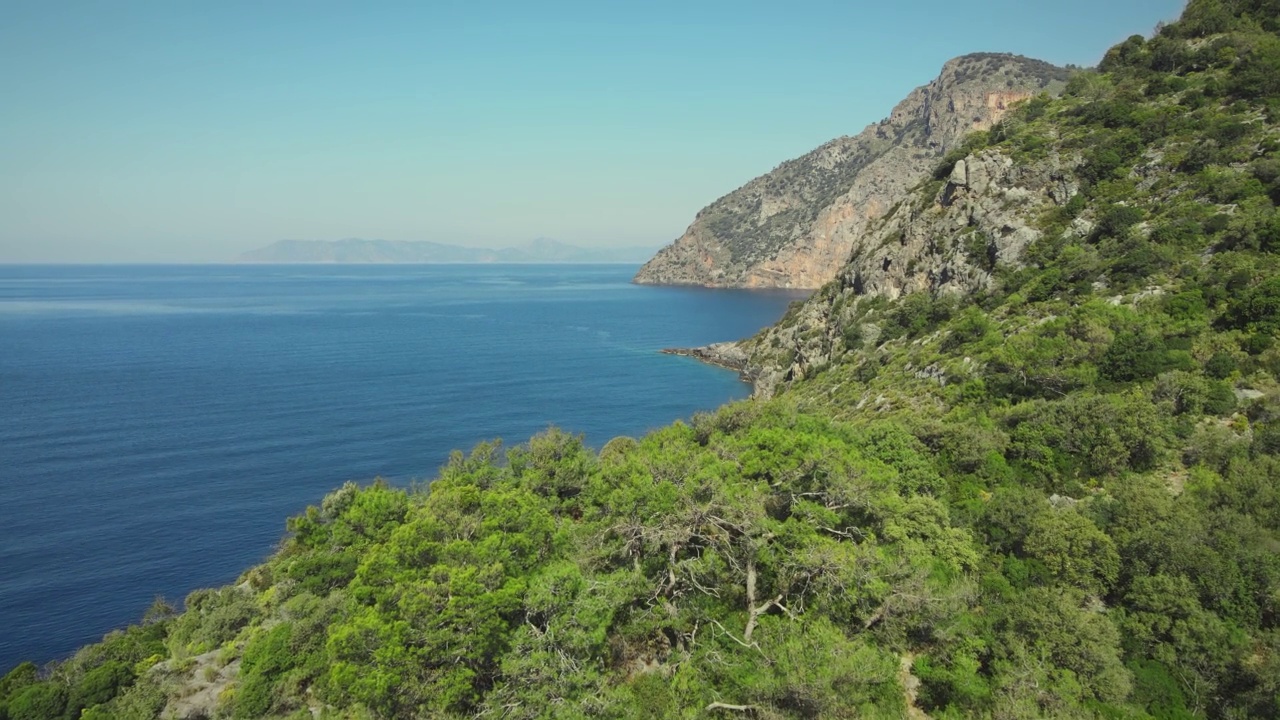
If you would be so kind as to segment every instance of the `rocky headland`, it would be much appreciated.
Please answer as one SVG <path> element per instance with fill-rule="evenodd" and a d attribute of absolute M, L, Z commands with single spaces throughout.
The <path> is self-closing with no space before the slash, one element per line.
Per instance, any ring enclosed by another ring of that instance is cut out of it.
<path fill-rule="evenodd" d="M 945 154 L 959 147 L 966 135 L 998 123 L 1013 105 L 1041 93 L 1057 95 L 1071 72 L 1038 60 L 1006 54 L 978 53 L 947 61 L 937 79 L 913 91 L 884 119 L 855 136 L 838 138 L 753 180 L 703 209 L 680 238 L 660 251 L 636 274 L 635 283 L 719 287 L 815 289 L 833 278 L 875 221 L 884 216 L 899 198 L 933 168 Z"/>
<path fill-rule="evenodd" d="M 891 301 L 909 293 L 971 297 L 991 286 L 998 266 L 1017 268 L 1023 263 L 1023 251 L 1043 235 L 1036 221 L 1047 210 L 1065 207 L 1081 190 L 1073 172 L 1080 162 L 1079 156 L 1051 153 L 1039 161 L 1017 163 L 1000 151 L 988 149 L 958 160 L 942 180 L 925 180 L 880 220 L 871 224 L 852 242 L 848 257 L 829 284 L 807 301 L 794 307 L 781 321 L 752 338 L 671 352 L 739 371 L 744 380 L 752 383 L 758 396 L 770 397 L 778 386 L 805 376 L 806 372 L 827 366 L 846 347 L 850 315 L 859 299 L 880 297 Z M 1093 222 L 1081 216 L 1067 230 L 1073 239 L 1080 241 L 1093 230 Z M 876 333 L 875 326 L 857 329 L 859 334 Z"/>

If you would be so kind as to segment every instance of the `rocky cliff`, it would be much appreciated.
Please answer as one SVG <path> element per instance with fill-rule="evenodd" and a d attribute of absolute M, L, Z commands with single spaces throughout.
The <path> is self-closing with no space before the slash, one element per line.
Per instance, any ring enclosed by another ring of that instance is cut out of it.
<path fill-rule="evenodd" d="M 817 288 L 832 278 L 874 221 L 886 214 L 894 202 L 974 130 L 985 130 L 1001 119 L 1012 104 L 1043 92 L 1057 94 L 1064 85 L 1068 70 L 1016 55 L 983 54 L 966 55 L 948 62 L 937 79 L 911 93 L 885 120 L 870 126 L 856 136 L 838 138 L 755 179 L 702 210 L 683 235 L 643 266 L 634 279 L 637 283 L 766 288 Z"/>
<path fill-rule="evenodd" d="M 831 282 L 808 301 L 794 308 L 786 320 L 741 343 L 722 343 L 699 350 L 716 360 L 723 353 L 755 384 L 757 395 L 769 396 L 780 386 L 826 367 L 851 346 L 879 333 L 877 324 L 861 322 L 860 301 L 876 298 L 891 300 L 916 292 L 929 296 L 971 297 L 991 287 L 997 267 L 1020 268 L 1025 250 L 1043 236 L 1039 220 L 1048 211 L 1066 207 L 1081 189 L 1074 170 L 1081 160 L 1074 154 L 1048 153 L 1041 159 L 1017 162 L 1003 149 L 985 149 L 956 162 L 945 180 L 923 182 L 886 215 L 855 238 L 848 259 Z M 1093 231 L 1092 223 L 1081 217 L 1065 233 L 1077 242 Z"/>
<path fill-rule="evenodd" d="M 696 349 L 686 354 L 740 370 L 763 398 L 797 385 L 870 404 L 910 386 L 903 402 L 915 402 L 931 391 L 968 378 L 1014 397 L 1055 397 L 1093 382 L 1100 372 L 1119 379 L 1193 367 L 1185 352 L 1203 364 L 1221 350 L 1224 366 L 1251 356 L 1267 374 L 1280 367 L 1280 349 L 1274 341 L 1280 285 L 1271 276 L 1280 242 L 1280 134 L 1274 113 L 1258 110 L 1259 99 L 1280 93 L 1275 75 L 1249 40 L 1222 35 L 1208 41 L 1166 30 L 1148 42 L 1138 35 L 1109 52 L 1097 70 L 1074 75 L 1058 99 L 1036 97 L 1021 104 L 987 132 L 973 133 L 885 211 L 846 237 L 847 261 L 821 289 L 789 311 L 779 323 L 746 340 Z M 1195 340 L 1179 324 L 1184 316 L 1236 333 L 1231 339 Z M 1156 333 L 1133 318 L 1161 310 L 1160 329 L 1170 337 L 1130 353 Z M 973 346 L 975 337 L 987 342 L 987 365 L 976 351 L 956 357 L 956 347 Z M 1270 68 L 1280 66 L 1280 42 L 1264 42 Z M 1209 22 L 1196 32 L 1217 33 L 1221 25 Z M 1114 358 L 1099 359 L 1115 337 Z"/>

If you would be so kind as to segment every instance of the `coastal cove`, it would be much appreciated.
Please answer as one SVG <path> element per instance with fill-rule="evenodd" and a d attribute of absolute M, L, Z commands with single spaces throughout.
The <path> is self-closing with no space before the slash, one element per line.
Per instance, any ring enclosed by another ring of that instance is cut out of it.
<path fill-rule="evenodd" d="M 284 520 L 348 480 L 366 482 L 379 475 L 401 486 L 431 478 L 452 452 L 498 437 L 520 440 L 555 424 L 599 447 L 616 435 L 635 435 L 750 394 L 734 373 L 658 351 L 741 338 L 778 319 L 797 293 L 634 286 L 634 265 L 265 266 L 0 266 L 0 490 L 0 546 L 5 547 L 5 572 L 0 579 L 0 667 L 58 658 L 138 618 L 158 594 L 177 604 L 193 588 L 222 585 L 268 555 L 284 532 Z"/>

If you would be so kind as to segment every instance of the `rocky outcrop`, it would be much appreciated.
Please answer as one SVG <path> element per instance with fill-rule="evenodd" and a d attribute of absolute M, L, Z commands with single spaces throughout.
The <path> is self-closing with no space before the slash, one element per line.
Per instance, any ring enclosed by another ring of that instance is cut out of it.
<path fill-rule="evenodd" d="M 740 370 L 744 378 L 754 383 L 757 396 L 771 396 L 778 386 L 804 377 L 835 362 L 854 342 L 874 341 L 880 330 L 873 322 L 851 328 L 858 303 L 865 298 L 881 297 L 892 300 L 909 293 L 970 295 L 990 287 L 997 265 L 1020 266 L 1023 251 L 1041 236 L 1036 220 L 1048 209 L 1067 204 L 1079 190 L 1074 171 L 1080 159 L 1053 154 L 1041 160 L 1016 163 L 999 149 L 989 149 L 957 161 L 946 182 L 924 183 L 902 198 L 895 208 L 855 239 L 847 261 L 834 279 L 779 322 L 750 339 L 689 351 L 685 354 Z"/>
<path fill-rule="evenodd" d="M 947 63 L 936 80 L 912 92 L 887 118 L 855 136 L 838 138 L 755 179 L 702 210 L 682 236 L 643 266 L 634 279 L 637 283 L 763 288 L 818 288 L 833 277 L 871 225 L 971 132 L 996 124 L 1013 104 L 1044 91 L 1054 95 L 1063 87 L 1068 71 L 1043 62 L 1010 55 L 979 54 L 960 57 Z"/>
<path fill-rule="evenodd" d="M 1040 236 L 1033 224 L 1037 214 L 1050 205 L 1066 203 L 1079 189 L 1071 170 L 1076 161 L 1055 156 L 1038 163 L 1016 163 L 1002 152 L 991 150 L 957 161 L 945 185 L 934 193 L 911 196 L 879 224 L 856 239 L 848 263 L 839 273 L 840 284 L 856 295 L 881 295 L 893 300 L 907 292 L 926 291 L 936 294 L 972 294 L 988 287 L 996 264 L 1017 264 L 1023 250 Z"/>
<path fill-rule="evenodd" d="M 733 370 L 743 371 L 749 359 L 747 352 L 736 342 L 723 342 L 696 348 L 667 348 L 660 351 L 665 354 L 691 357 L 705 363 Z"/>

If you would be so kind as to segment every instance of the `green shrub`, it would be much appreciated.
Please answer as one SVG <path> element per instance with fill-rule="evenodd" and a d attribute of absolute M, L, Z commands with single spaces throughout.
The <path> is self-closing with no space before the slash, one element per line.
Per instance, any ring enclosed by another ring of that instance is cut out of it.
<path fill-rule="evenodd" d="M 1167 249 L 1139 239 L 1133 239 L 1120 244 L 1118 256 L 1111 263 L 1111 275 L 1118 287 L 1148 284 L 1154 276 L 1162 272 L 1171 266 L 1173 261 L 1171 252 Z"/>
<path fill-rule="evenodd" d="M 1253 448 L 1256 453 L 1271 455 L 1280 455 L 1280 421 L 1271 421 L 1255 428 L 1254 433 Z"/>
<path fill-rule="evenodd" d="M 1238 370 L 1239 366 L 1233 354 L 1223 351 L 1218 351 L 1205 363 L 1205 372 L 1209 377 L 1217 379 L 1225 379 Z"/>
<path fill-rule="evenodd" d="M 1127 168 L 1141 151 L 1141 140 L 1136 134 L 1126 135 L 1117 134 L 1092 146 L 1084 155 L 1084 162 L 1077 172 L 1088 185 L 1096 185 L 1107 180 L 1122 178 L 1127 174 Z"/>
<path fill-rule="evenodd" d="M 1247 353 L 1254 356 L 1260 355 L 1272 348 L 1275 344 L 1275 339 L 1273 335 L 1268 332 L 1256 332 L 1246 337 L 1241 345 L 1242 349 Z"/>
<path fill-rule="evenodd" d="M 19 692 L 8 701 L 7 711 L 11 720 L 53 720 L 62 716 L 67 706 L 68 694 L 67 688 L 61 683 L 52 680 L 31 685 Z"/>
<path fill-rule="evenodd" d="M 1188 322 L 1199 320 L 1205 317 L 1208 309 L 1203 294 L 1200 290 L 1196 289 L 1179 293 L 1168 297 L 1164 302 L 1164 311 L 1174 320 Z"/>
<path fill-rule="evenodd" d="M 1144 215 L 1143 211 L 1131 205 L 1110 205 L 1100 211 L 1097 222 L 1097 233 L 1104 237 L 1124 237 L 1134 225 L 1142 222 Z"/>
<path fill-rule="evenodd" d="M 186 598 L 186 611 L 175 621 L 170 634 L 170 641 L 195 652 L 203 652 L 216 647 L 233 638 L 261 612 L 250 594 L 236 587 L 230 587 L 220 590 L 196 590 Z"/>
<path fill-rule="evenodd" d="M 996 245 L 986 233 L 976 232 L 964 237 L 962 248 L 969 263 L 987 272 L 991 272 L 995 267 L 998 258 Z"/>
<path fill-rule="evenodd" d="M 1260 333 L 1272 333 L 1280 331 L 1280 277 L 1272 277 L 1250 288 L 1230 302 L 1222 320 L 1227 327 L 1247 330 Z"/>
<path fill-rule="evenodd" d="M 1180 219 L 1158 225 L 1151 230 L 1150 239 L 1153 243 L 1183 248 L 1191 248 L 1203 246 L 1203 234 L 1202 224 L 1189 219 Z"/>
<path fill-rule="evenodd" d="M 0 679 L 0 703 L 7 699 L 16 695 L 20 691 L 37 682 L 38 669 L 34 663 L 27 661 L 15 666 Z"/>
<path fill-rule="evenodd" d="M 903 336 L 916 337 L 935 328 L 949 318 L 954 308 L 954 301 L 945 297 L 934 298 L 924 293 L 912 293 L 902 297 L 887 314 L 888 321 L 882 329 L 881 341 Z"/>
<path fill-rule="evenodd" d="M 1163 340 L 1142 331 L 1136 331 L 1118 334 L 1113 342 L 1102 355 L 1098 362 L 1099 371 L 1104 378 L 1117 382 L 1128 382 L 1153 378 L 1160 373 L 1179 366 L 1187 366 L 1186 362 L 1169 351 Z"/>
<path fill-rule="evenodd" d="M 68 702 L 69 711 L 76 716 L 84 709 L 108 702 L 133 682 L 134 677 L 131 664 L 119 661 L 112 661 L 95 668 L 87 673 L 71 687 Z"/>
<path fill-rule="evenodd" d="M 1256 38 L 1254 46 L 1242 54 L 1239 60 L 1231 69 L 1228 90 L 1233 96 L 1253 100 L 1270 98 L 1280 95 L 1280 38 L 1262 36 Z"/>
<path fill-rule="evenodd" d="M 842 329 L 841 336 L 847 349 L 856 349 L 862 346 L 864 339 L 864 334 L 861 324 L 854 322 L 848 322 Z"/>
<path fill-rule="evenodd" d="M 293 667 L 298 659 L 290 645 L 293 629 L 292 624 L 286 622 L 278 625 L 266 633 L 256 637 L 246 646 L 242 661 L 239 687 L 235 698 L 234 715 L 238 718 L 258 718 L 268 715 L 271 711 L 281 709 L 273 707 L 272 686 L 281 679 L 285 672 Z"/>
<path fill-rule="evenodd" d="M 1172 720 L 1193 720 L 1199 716 L 1188 708 L 1181 684 L 1164 664 L 1153 660 L 1134 660 L 1127 665 L 1134 677 L 1134 701 L 1147 710 L 1152 716 Z"/>
<path fill-rule="evenodd" d="M 1166 451 L 1169 434 L 1167 422 L 1146 398 L 1130 396 L 1071 396 L 1058 402 L 1028 404 L 1009 420 L 1012 424 L 1009 454 L 1034 477 L 1060 485 L 1063 481 L 1083 476 L 1097 477 L 1116 474 L 1126 470 L 1150 470 Z"/>
<path fill-rule="evenodd" d="M 334 549 L 326 551 L 304 554 L 290 559 L 283 569 L 283 575 L 298 582 L 299 590 L 315 595 L 323 596 L 335 589 L 346 586 L 354 577 L 359 563 L 360 553 L 352 549 Z"/>
<path fill-rule="evenodd" d="M 1236 19 L 1222 0 L 1190 0 L 1176 26 L 1176 30 L 1181 37 L 1196 38 L 1226 32 L 1236 24 Z"/>
<path fill-rule="evenodd" d="M 1134 67 L 1145 67 L 1148 63 L 1148 56 L 1146 50 L 1146 38 L 1141 35 L 1132 35 L 1122 43 L 1111 48 L 1105 55 L 1099 66 L 1099 70 L 1103 72 L 1113 72 Z"/>
<path fill-rule="evenodd" d="M 1072 220 L 1079 216 L 1082 211 L 1087 207 L 1087 199 L 1083 194 L 1077 193 L 1071 197 L 1068 201 L 1062 208 L 1062 212 L 1065 220 Z"/>
<path fill-rule="evenodd" d="M 943 342 L 941 347 L 946 352 L 983 339 L 994 327 L 987 315 L 976 308 L 968 308 L 949 324 L 950 332 Z"/>
<path fill-rule="evenodd" d="M 1211 415 L 1226 415 L 1234 411 L 1237 405 L 1237 400 L 1233 389 L 1230 384 L 1220 381 L 1210 382 L 1204 405 L 1204 411 Z"/>

